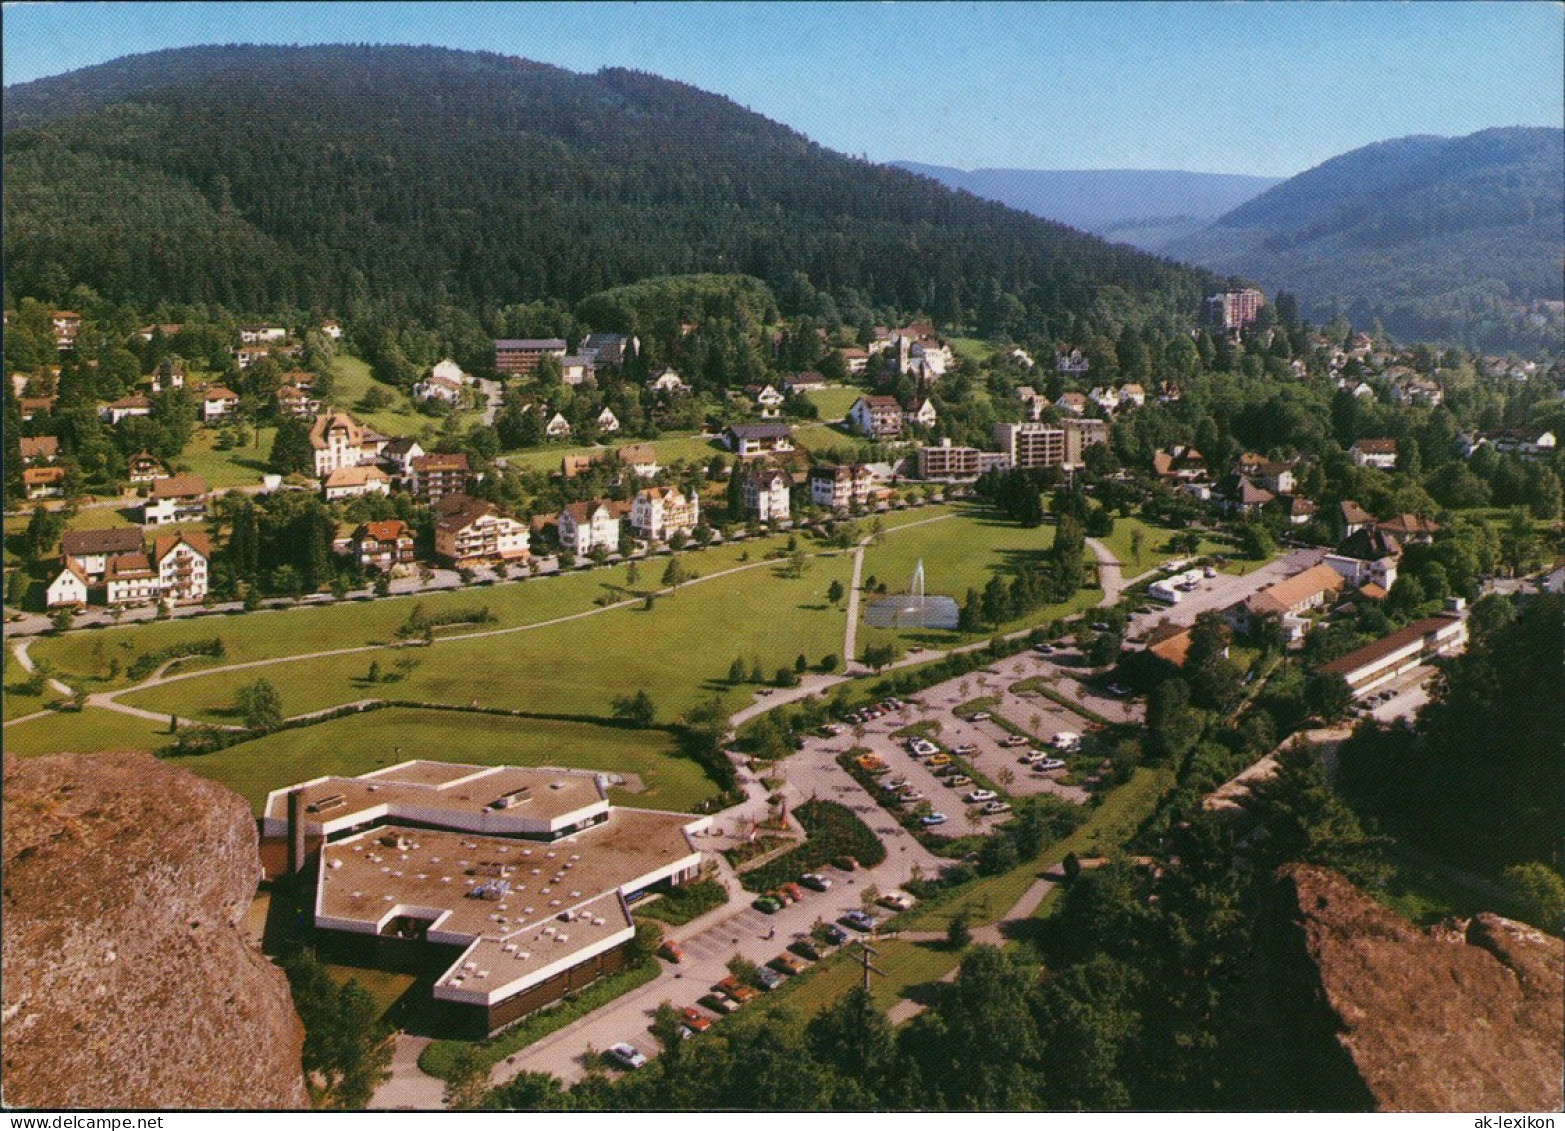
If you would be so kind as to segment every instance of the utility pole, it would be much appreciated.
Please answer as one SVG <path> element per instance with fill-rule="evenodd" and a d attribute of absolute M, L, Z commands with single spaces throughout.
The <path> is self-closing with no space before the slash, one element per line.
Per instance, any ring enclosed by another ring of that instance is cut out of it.
<path fill-rule="evenodd" d="M 879 953 L 871 944 L 869 940 L 860 940 L 861 952 L 860 956 L 862 967 L 862 986 L 867 994 L 869 988 L 870 976 L 872 972 L 883 977 L 888 976 L 872 964 L 871 958 Z M 870 938 L 872 941 L 875 937 L 872 933 Z"/>

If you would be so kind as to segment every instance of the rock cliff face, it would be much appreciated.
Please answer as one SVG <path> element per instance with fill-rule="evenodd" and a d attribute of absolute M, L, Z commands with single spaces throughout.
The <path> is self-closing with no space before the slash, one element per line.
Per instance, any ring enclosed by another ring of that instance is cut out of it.
<path fill-rule="evenodd" d="M 1311 991 L 1334 1023 L 1335 1037 L 1376 1109 L 1402 1111 L 1558 1111 L 1562 1102 L 1562 989 L 1565 985 L 1565 942 L 1526 925 L 1489 914 L 1425 931 L 1380 906 L 1340 875 L 1321 868 L 1298 866 L 1285 870 L 1283 880 Z"/>
<path fill-rule="evenodd" d="M 0 1016 L 3 1100 L 9 1106 L 148 1108 L 212 1107 L 291 1108 L 308 1106 L 301 1065 L 303 1033 L 284 975 L 246 942 L 236 925 L 253 896 L 259 875 L 256 830 L 247 806 L 237 795 L 142 753 L 5 759 L 0 877 L 3 882 L 3 1012 Z"/>

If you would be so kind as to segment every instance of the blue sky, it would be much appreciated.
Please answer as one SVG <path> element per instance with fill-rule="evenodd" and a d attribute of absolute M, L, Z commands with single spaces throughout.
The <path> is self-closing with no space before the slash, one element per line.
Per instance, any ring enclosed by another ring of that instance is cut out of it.
<path fill-rule="evenodd" d="M 1457 135 L 1496 125 L 1565 125 L 1565 11 L 1559 3 L 1506 3 L 889 3 L 789 4 L 707 3 L 241 3 L 6 3 L 3 22 L 4 80 L 8 85 L 144 51 L 205 43 L 425 43 L 514 54 L 580 71 L 627 65 L 724 94 L 837 150 L 881 160 L 905 159 L 964 167 L 1151 168 L 1290 175 L 1359 145 L 1413 133 Z"/>

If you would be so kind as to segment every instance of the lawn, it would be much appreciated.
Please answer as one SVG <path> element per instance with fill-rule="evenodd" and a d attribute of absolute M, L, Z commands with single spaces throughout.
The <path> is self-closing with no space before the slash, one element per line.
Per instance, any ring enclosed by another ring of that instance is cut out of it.
<path fill-rule="evenodd" d="M 338 353 L 333 364 L 333 392 L 330 400 L 335 407 L 348 411 L 359 421 L 372 427 L 389 437 L 436 435 L 441 427 L 443 418 L 426 415 L 418 410 L 410 397 L 404 392 L 373 379 L 368 363 L 356 357 Z M 379 389 L 391 398 L 386 408 L 365 412 L 356 406 L 370 389 Z M 459 431 L 465 431 L 468 426 L 481 420 L 481 409 L 464 410 L 458 415 Z"/>
<path fill-rule="evenodd" d="M 833 421 L 842 419 L 864 391 L 853 386 L 831 386 L 823 389 L 808 391 L 805 395 L 819 410 L 821 421 Z"/>
<path fill-rule="evenodd" d="M 190 473 L 200 477 L 213 489 L 258 485 L 269 468 L 268 463 L 276 430 L 272 426 L 253 429 L 252 443 L 243 447 L 220 451 L 215 448 L 218 431 L 199 428 L 175 462 L 176 466 L 186 466 Z"/>
<path fill-rule="evenodd" d="M 651 696 L 660 720 L 674 719 L 715 692 L 731 711 L 749 700 L 749 691 L 722 683 L 734 656 L 756 657 L 768 674 L 804 655 L 813 663 L 826 654 L 841 655 L 842 612 L 825 599 L 831 581 L 848 582 L 852 559 L 844 556 L 814 560 L 802 579 L 784 579 L 772 563 L 706 582 L 658 599 L 652 611 L 636 606 L 518 633 L 477 639 L 441 639 L 413 654 L 420 663 L 404 681 L 388 688 L 363 681 L 372 656 L 362 654 L 293 661 L 256 669 L 196 677 L 129 694 L 124 701 L 157 711 L 225 721 L 238 689 L 263 674 L 280 690 L 285 714 L 292 715 L 378 695 L 460 705 L 476 701 L 485 706 L 604 716 L 609 713 L 611 700 L 644 688 Z M 470 604 L 483 598 L 468 592 L 463 599 Z M 623 570 L 606 571 L 618 581 Z M 713 571 L 698 558 L 703 573 Z"/>
<path fill-rule="evenodd" d="M 324 774 L 355 776 L 414 758 L 487 765 L 545 765 L 638 775 L 644 789 L 611 789 L 612 802 L 643 808 L 687 811 L 716 793 L 716 788 L 696 763 L 676 756 L 672 737 L 661 731 L 638 731 L 588 724 L 442 711 L 389 708 L 279 732 L 208 754 L 179 759 L 174 763 L 240 793 L 258 814 L 269 791 Z"/>
<path fill-rule="evenodd" d="M 64 752 L 83 753 L 129 749 L 153 750 L 171 741 L 164 723 L 93 707 L 87 707 L 79 712 L 57 712 L 42 718 L 5 727 L 4 746 L 8 754 L 27 756 Z"/>
<path fill-rule="evenodd" d="M 1023 528 L 982 510 L 968 509 L 945 521 L 925 525 L 884 539 L 866 550 L 862 577 L 866 584 L 871 577 L 887 584 L 889 593 L 906 592 L 917 561 L 924 561 L 926 593 L 951 596 L 961 606 L 969 588 L 981 591 L 996 572 L 1007 581 L 1025 561 L 1040 556 L 1052 545 L 1055 527 Z M 894 641 L 931 647 L 950 647 L 979 637 L 951 630 L 903 629 L 879 629 L 860 626 L 859 643 L 865 646 Z M 1001 627 L 1000 631 L 1010 631 L 1094 607 L 1103 595 L 1097 588 L 1083 588 L 1064 604 L 1047 606 Z M 901 513 L 933 517 L 927 507 L 924 511 Z M 872 598 L 861 594 L 861 612 Z"/>
<path fill-rule="evenodd" d="M 886 1011 L 904 997 L 909 988 L 937 982 L 959 963 L 961 955 L 941 942 L 913 942 L 891 939 L 875 943 L 877 951 L 872 963 L 886 976 L 870 975 L 870 991 L 877 1007 Z M 789 1008 L 805 1021 L 836 1002 L 863 978 L 859 946 L 850 943 L 818 969 L 807 973 L 792 988 L 767 996 L 764 1009 Z"/>
<path fill-rule="evenodd" d="M 994 346 L 989 342 L 982 339 L 962 337 L 949 337 L 945 339 L 957 356 L 975 362 L 981 362 L 996 352 Z"/>
<path fill-rule="evenodd" d="M 970 509 L 945 520 L 885 538 L 865 551 L 863 577 L 885 581 L 892 592 L 906 592 L 917 561 L 924 561 L 927 593 L 951 595 L 960 605 L 968 588 L 981 590 L 996 571 L 1008 577 L 1025 561 L 1040 557 L 1053 543 L 1054 527 L 1024 528 L 979 509 Z"/>
<path fill-rule="evenodd" d="M 475 628 L 492 629 L 532 624 L 592 609 L 595 601 L 606 596 L 618 601 L 628 596 L 626 566 L 616 566 L 493 586 L 365 601 L 349 601 L 292 609 L 174 620 L 79 632 L 41 640 L 33 646 L 33 657 L 53 663 L 68 684 L 73 676 L 106 680 L 109 661 L 118 656 L 123 671 L 135 656 L 190 641 L 221 636 L 229 663 L 390 642 L 417 602 L 432 614 L 448 609 L 487 606 L 495 621 Z M 741 557 L 754 562 L 783 543 L 772 537 L 687 552 L 680 559 L 704 576 L 740 563 Z M 657 558 L 640 564 L 636 594 L 656 587 L 666 563 Z M 127 685 L 123 676 L 103 687 Z M 453 628 L 442 635 L 462 632 Z"/>
<path fill-rule="evenodd" d="M 1164 548 L 1171 536 L 1179 532 L 1165 527 L 1157 526 L 1135 517 L 1115 517 L 1113 533 L 1100 540 L 1121 564 L 1123 577 L 1128 580 L 1146 572 L 1165 561 L 1189 555 Z M 1202 555 L 1221 552 L 1233 552 L 1228 545 L 1203 537 L 1198 553 Z M 1141 553 L 1139 559 L 1132 554 L 1133 533 L 1137 530 L 1142 534 Z"/>
<path fill-rule="evenodd" d="M 576 446 L 550 444 L 535 448 L 518 449 L 504 454 L 509 465 L 514 468 L 558 472 L 565 456 L 600 456 L 630 444 L 651 443 L 656 450 L 658 462 L 665 466 L 681 460 L 706 465 L 714 455 L 722 455 L 727 453 L 716 440 L 698 435 L 679 436 L 675 435 L 647 442 L 631 437 L 611 436 L 603 444 Z"/>
<path fill-rule="evenodd" d="M 871 446 L 867 438 L 842 432 L 824 423 L 811 423 L 794 426 L 794 446 L 809 452 L 821 452 L 831 450 L 851 450 L 860 458 L 867 458 Z"/>

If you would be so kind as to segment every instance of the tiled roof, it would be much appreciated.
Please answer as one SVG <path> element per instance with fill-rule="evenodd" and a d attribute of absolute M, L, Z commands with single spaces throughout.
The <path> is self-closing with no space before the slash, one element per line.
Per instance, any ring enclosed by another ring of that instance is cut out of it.
<path fill-rule="evenodd" d="M 1328 565 L 1320 564 L 1265 588 L 1252 595 L 1246 603 L 1250 611 L 1257 614 L 1288 611 L 1298 604 L 1321 592 L 1339 590 L 1344 583 L 1344 578 Z"/>
<path fill-rule="evenodd" d="M 208 489 L 206 481 L 200 477 L 192 475 L 181 475 L 153 481 L 151 492 L 153 498 L 181 498 L 207 494 Z"/>
<path fill-rule="evenodd" d="M 121 554 L 141 551 L 143 544 L 142 531 L 134 526 L 96 529 L 68 530 L 61 535 L 61 550 L 63 555 L 74 557 L 103 554 Z"/>
<path fill-rule="evenodd" d="M 1440 629 L 1447 627 L 1459 618 L 1449 615 L 1442 615 L 1415 621 L 1392 633 L 1324 665 L 1321 670 L 1345 676 L 1358 669 L 1378 661 Z"/>
<path fill-rule="evenodd" d="M 211 553 L 210 544 L 206 534 L 199 532 L 185 532 L 155 536 L 154 540 L 153 559 L 160 562 L 182 542 L 205 558 L 209 558 Z"/>

